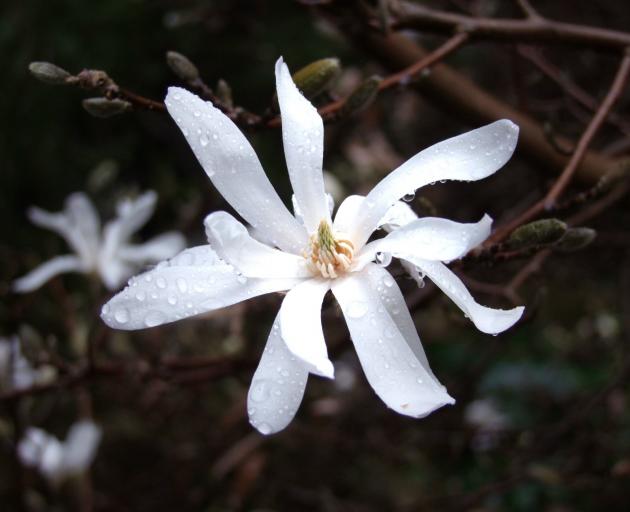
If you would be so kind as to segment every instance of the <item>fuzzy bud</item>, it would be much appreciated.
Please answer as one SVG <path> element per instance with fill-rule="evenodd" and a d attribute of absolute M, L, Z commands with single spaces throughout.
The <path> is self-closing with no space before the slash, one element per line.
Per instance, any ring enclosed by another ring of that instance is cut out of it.
<path fill-rule="evenodd" d="M 225 107 L 233 108 L 233 99 L 231 87 L 229 85 L 225 80 L 219 79 L 217 83 L 215 91 L 216 95 Z"/>
<path fill-rule="evenodd" d="M 538 220 L 521 226 L 513 231 L 506 242 L 507 249 L 516 250 L 526 249 L 530 247 L 550 245 L 556 243 L 567 231 L 567 225 L 563 222 L 554 218 Z"/>
<path fill-rule="evenodd" d="M 193 82 L 200 78 L 198 69 L 192 61 L 182 54 L 174 51 L 170 51 L 166 53 L 166 60 L 169 67 L 179 78 L 187 82 Z"/>
<path fill-rule="evenodd" d="M 302 68 L 293 74 L 292 78 L 296 85 L 302 92 L 305 97 L 310 99 L 318 95 L 328 89 L 332 83 L 339 75 L 341 71 L 340 63 L 337 58 L 325 58 L 313 62 Z"/>
<path fill-rule="evenodd" d="M 575 228 L 569 228 L 566 232 L 554 246 L 554 249 L 564 252 L 572 252 L 580 250 L 591 244 L 596 236 L 596 231 L 593 229 L 585 227 L 577 227 Z"/>
<path fill-rule="evenodd" d="M 94 98 L 89 98 L 82 101 L 83 108 L 90 114 L 99 118 L 108 118 L 122 113 L 126 111 L 131 110 L 132 106 L 129 102 L 119 99 L 114 99 L 110 100 L 102 97 L 98 97 Z"/>
<path fill-rule="evenodd" d="M 29 65 L 29 71 L 35 78 L 45 83 L 55 85 L 62 85 L 67 83 L 67 79 L 71 76 L 67 71 L 49 62 L 31 62 Z"/>
<path fill-rule="evenodd" d="M 378 76 L 374 75 L 365 80 L 350 94 L 341 108 L 340 115 L 344 117 L 363 111 L 365 109 L 373 102 L 377 95 L 382 78 Z"/>

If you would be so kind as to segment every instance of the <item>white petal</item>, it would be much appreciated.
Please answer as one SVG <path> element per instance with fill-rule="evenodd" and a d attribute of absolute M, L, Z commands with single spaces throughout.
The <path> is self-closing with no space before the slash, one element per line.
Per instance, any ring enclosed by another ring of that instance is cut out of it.
<path fill-rule="evenodd" d="M 471 181 L 483 179 L 500 169 L 510 158 L 515 148 L 518 134 L 518 127 L 509 120 L 501 120 L 441 142 L 417 154 L 391 173 L 375 186 L 366 198 L 365 207 L 360 209 L 354 234 L 358 248 L 367 240 L 387 211 L 397 200 L 423 186 L 442 180 L 454 180 Z"/>
<path fill-rule="evenodd" d="M 308 371 L 301 362 L 291 354 L 281 336 L 280 327 L 280 315 L 278 314 L 269 335 L 267 343 L 249 389 L 247 404 L 250 423 L 259 431 L 266 435 L 278 432 L 286 427 L 294 417 L 302 400 L 308 376 Z"/>
<path fill-rule="evenodd" d="M 303 278 L 310 277 L 311 273 L 306 266 L 306 261 L 304 257 L 272 248 L 251 237 L 246 227 L 229 214 L 225 212 L 214 212 L 206 217 L 204 222 L 209 242 L 221 258 L 233 266 L 246 277 L 274 278 Z"/>
<path fill-rule="evenodd" d="M 418 267 L 428 277 L 462 310 L 467 317 L 471 319 L 477 328 L 484 333 L 495 334 L 505 331 L 517 322 L 523 314 L 524 307 L 517 307 L 510 310 L 495 309 L 483 306 L 476 302 L 458 276 L 442 263 L 435 261 L 420 260 L 412 255 L 402 255 L 398 256 L 406 259 Z"/>
<path fill-rule="evenodd" d="M 406 202 L 402 201 L 396 201 L 387 211 L 382 219 L 379 221 L 378 226 L 389 232 L 393 231 L 412 222 L 418 218 L 418 216 Z"/>
<path fill-rule="evenodd" d="M 109 301 L 102 309 L 101 316 L 105 323 L 113 328 L 128 330 L 140 329 L 159 325 L 227 306 L 263 294 L 290 289 L 301 281 L 296 279 L 265 279 L 247 278 L 235 272 L 233 268 L 220 259 L 211 247 L 207 245 L 188 249 L 171 259 L 161 263 L 154 269 L 131 279 L 128 286 Z"/>
<path fill-rule="evenodd" d="M 157 194 L 153 191 L 147 191 L 135 199 L 127 198 L 119 202 L 117 206 L 117 218 L 107 223 L 104 228 L 103 235 L 103 244 L 99 256 L 106 259 L 117 257 L 117 253 L 122 246 L 127 244 L 132 235 L 145 225 L 154 212 L 157 200 Z"/>
<path fill-rule="evenodd" d="M 466 224 L 452 221 L 447 219 L 428 217 L 417 219 L 393 231 L 384 238 L 376 240 L 364 246 L 360 254 L 360 258 L 366 257 L 373 259 L 376 252 L 387 252 L 398 258 L 400 254 L 412 254 L 418 258 L 428 260 L 451 261 L 465 255 L 489 236 L 492 220 L 487 214 L 479 222 Z"/>
<path fill-rule="evenodd" d="M 66 255 L 53 258 L 37 267 L 26 275 L 14 281 L 13 286 L 14 292 L 23 293 L 33 291 L 58 274 L 70 272 L 87 272 L 88 270 L 77 256 Z"/>
<path fill-rule="evenodd" d="M 283 141 L 285 156 L 292 186 L 304 220 L 304 225 L 309 233 L 315 232 L 322 219 L 330 221 L 327 199 L 325 193 L 322 167 L 323 155 L 323 122 L 317 110 L 298 90 L 285 63 L 279 57 L 275 67 L 277 95 L 281 113 Z"/>
<path fill-rule="evenodd" d="M 81 234 L 81 238 L 88 247 L 90 254 L 95 254 L 98 249 L 100 238 L 100 219 L 98 214 L 92 203 L 85 193 L 77 192 L 69 196 L 66 200 L 65 211 L 71 223 Z"/>
<path fill-rule="evenodd" d="M 98 265 L 98 271 L 102 281 L 108 290 L 112 291 L 120 289 L 123 284 L 138 270 L 137 266 L 119 258 L 115 254 L 114 257 L 107 258 L 105 257 L 100 257 Z"/>
<path fill-rule="evenodd" d="M 352 237 L 356 224 L 356 219 L 366 197 L 359 195 L 352 195 L 345 198 L 340 205 L 335 216 L 333 224 L 333 230 L 336 232 L 341 232 Z M 355 249 L 359 249 L 358 248 L 355 244 Z M 350 240 L 354 243 L 354 239 Z"/>
<path fill-rule="evenodd" d="M 138 264 L 143 264 L 147 262 L 155 262 L 170 258 L 183 250 L 185 246 L 185 238 L 180 232 L 168 232 L 157 236 L 142 244 L 136 245 L 126 245 L 121 247 L 117 255 L 126 261 Z"/>
<path fill-rule="evenodd" d="M 321 279 L 311 279 L 300 284 L 289 291 L 282 303 L 280 311 L 280 321 L 282 337 L 291 353 L 303 362 L 306 368 L 312 373 L 329 378 L 334 378 L 334 371 L 333 366 L 328 357 L 321 321 L 321 311 L 323 299 L 330 287 L 330 281 Z"/>
<path fill-rule="evenodd" d="M 91 421 L 81 421 L 74 424 L 71 428 L 63 445 L 63 465 L 67 473 L 72 474 L 82 473 L 90 466 L 95 456 L 102 434 L 100 428 Z"/>
<path fill-rule="evenodd" d="M 332 290 L 341 307 L 356 350 L 369 383 L 386 405 L 401 414 L 416 417 L 422 417 L 445 405 L 455 402 L 435 379 L 432 373 L 425 368 L 426 359 L 422 360 L 412 349 L 396 322 L 392 319 L 366 274 L 372 266 L 359 273 L 354 273 L 333 281 Z"/>
<path fill-rule="evenodd" d="M 168 110 L 185 136 L 197 158 L 217 189 L 239 214 L 252 226 L 269 234 L 277 247 L 298 254 L 307 244 L 308 238 L 305 230 L 290 213 L 280 199 L 266 176 L 252 147 L 234 123 L 210 103 L 181 88 L 170 87 L 165 102 Z"/>

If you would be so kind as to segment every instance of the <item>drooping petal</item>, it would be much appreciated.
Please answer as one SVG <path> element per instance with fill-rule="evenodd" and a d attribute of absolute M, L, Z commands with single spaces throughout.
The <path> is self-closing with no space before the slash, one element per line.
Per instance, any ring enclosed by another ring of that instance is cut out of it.
<path fill-rule="evenodd" d="M 265 435 L 275 433 L 285 428 L 291 421 L 295 415 L 301 403 L 308 377 L 308 371 L 304 366 L 288 349 L 281 336 L 280 321 L 280 314 L 278 314 L 269 335 L 267 343 L 249 389 L 247 404 L 250 423 L 260 432 Z"/>
<path fill-rule="evenodd" d="M 40 265 L 24 276 L 18 279 L 13 282 L 13 288 L 15 292 L 22 293 L 33 291 L 58 274 L 69 272 L 85 272 L 89 271 L 78 257 L 70 255 L 56 257 Z"/>
<path fill-rule="evenodd" d="M 323 121 L 317 110 L 298 90 L 283 59 L 278 58 L 275 68 L 277 95 L 281 114 L 284 151 L 290 179 L 308 233 L 315 233 L 321 220 L 331 221 L 325 192 L 322 167 L 323 155 Z"/>
<path fill-rule="evenodd" d="M 458 223 L 447 219 L 428 217 L 417 219 L 393 231 L 384 238 L 368 243 L 362 250 L 359 257 L 373 259 L 377 252 L 385 252 L 397 257 L 401 254 L 413 254 L 418 258 L 428 260 L 451 261 L 465 255 L 489 236 L 492 220 L 487 214 L 478 223 Z"/>
<path fill-rule="evenodd" d="M 373 267 L 369 267 L 360 272 L 351 274 L 333 281 L 332 290 L 342 309 L 354 345 L 369 383 L 386 405 L 401 414 L 416 417 L 423 417 L 444 405 L 455 403 L 443 387 L 436 381 L 432 373 L 425 368 L 426 359 L 411 348 L 409 342 L 401 331 L 401 326 L 406 331 L 408 327 L 402 322 L 395 322 L 378 295 L 378 291 L 373 288 L 367 273 Z"/>
<path fill-rule="evenodd" d="M 403 255 L 399 253 L 399 257 L 406 259 L 415 265 L 441 289 L 472 321 L 480 331 L 490 334 L 496 334 L 504 331 L 516 323 L 522 316 L 525 307 L 516 307 L 509 310 L 495 309 L 483 306 L 476 302 L 460 278 L 441 262 L 435 261 L 422 260 L 410 254 Z"/>
<path fill-rule="evenodd" d="M 134 245 L 124 245 L 119 249 L 118 256 L 126 261 L 140 265 L 149 262 L 155 262 L 170 258 L 183 250 L 185 246 L 185 238 L 180 232 L 167 232 L 153 238 L 142 244 Z"/>
<path fill-rule="evenodd" d="M 306 265 L 306 259 L 301 256 L 272 248 L 251 237 L 246 227 L 228 213 L 219 211 L 208 215 L 204 222 L 209 242 L 221 258 L 233 266 L 246 277 L 272 278 L 309 278 L 311 274 Z"/>
<path fill-rule="evenodd" d="M 472 181 L 482 179 L 492 174 L 504 165 L 510 158 L 515 148 L 518 134 L 518 127 L 509 120 L 501 120 L 441 142 L 422 151 L 410 159 L 378 183 L 366 197 L 365 204 L 358 214 L 354 234 L 358 249 L 367 240 L 387 211 L 397 200 L 425 185 L 443 180 L 453 180 Z"/>
<path fill-rule="evenodd" d="M 84 472 L 91 464 L 95 456 L 102 434 L 100 428 L 91 421 L 84 420 L 76 423 L 72 426 L 66 439 L 63 444 L 63 464 L 65 471 L 69 474 L 78 474 Z"/>
<path fill-rule="evenodd" d="M 111 299 L 102 309 L 101 316 L 105 323 L 113 328 L 131 330 L 152 327 L 227 306 L 263 294 L 290 289 L 301 281 L 297 279 L 265 279 L 247 278 L 236 272 L 233 267 L 222 261 L 209 245 L 188 249 L 171 259 L 161 263 L 154 269 L 131 279 L 127 287 Z"/>
<path fill-rule="evenodd" d="M 186 138 L 197 158 L 217 189 L 239 214 L 252 226 L 267 233 L 277 247 L 298 254 L 306 246 L 308 239 L 306 232 L 281 201 L 268 179 L 251 145 L 232 121 L 210 103 L 181 88 L 170 87 L 165 102 L 168 110 Z"/>
<path fill-rule="evenodd" d="M 321 311 L 323 299 L 330 287 L 330 281 L 322 279 L 312 279 L 303 282 L 289 291 L 282 303 L 280 311 L 280 321 L 282 337 L 290 352 L 300 360 L 310 372 L 328 378 L 334 378 L 334 371 L 333 366 L 328 357 L 321 321 Z"/>

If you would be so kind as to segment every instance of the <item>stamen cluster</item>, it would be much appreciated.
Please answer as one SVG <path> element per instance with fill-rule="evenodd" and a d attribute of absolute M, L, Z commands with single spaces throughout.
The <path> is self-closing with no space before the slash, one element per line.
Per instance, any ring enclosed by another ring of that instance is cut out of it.
<path fill-rule="evenodd" d="M 319 272 L 324 278 L 337 278 L 339 274 L 347 271 L 351 265 L 354 253 L 354 246 L 352 242 L 338 234 L 335 236 L 330 225 L 326 220 L 322 220 L 319 225 L 317 232 L 311 236 L 310 244 L 309 264 L 314 272 Z"/>

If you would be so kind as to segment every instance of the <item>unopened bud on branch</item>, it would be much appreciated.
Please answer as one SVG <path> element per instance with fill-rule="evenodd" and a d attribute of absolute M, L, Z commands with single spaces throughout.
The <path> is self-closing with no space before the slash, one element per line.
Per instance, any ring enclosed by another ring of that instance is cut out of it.
<path fill-rule="evenodd" d="M 554 218 L 543 219 L 526 224 L 514 230 L 506 241 L 506 247 L 514 251 L 536 246 L 544 246 L 556 243 L 567 231 L 567 225 L 563 222 Z"/>
<path fill-rule="evenodd" d="M 555 249 L 565 252 L 572 252 L 580 250 L 591 244 L 596 236 L 596 231 L 593 229 L 585 227 L 578 227 L 574 228 L 569 228 L 562 238 L 554 245 L 554 249 Z"/>
<path fill-rule="evenodd" d="M 348 97 L 341 108 L 340 113 L 341 116 L 346 116 L 358 113 L 364 110 L 373 102 L 377 95 L 382 78 L 378 76 L 374 75 L 363 81 Z"/>
<path fill-rule="evenodd" d="M 192 61 L 182 54 L 174 51 L 169 51 L 166 55 L 166 61 L 171 70 L 181 79 L 187 82 L 192 82 L 200 78 L 198 69 Z"/>
<path fill-rule="evenodd" d="M 67 80 L 71 75 L 65 70 L 49 62 L 31 62 L 29 65 L 29 70 L 32 75 L 39 80 L 48 84 L 59 85 L 65 84 Z"/>
<path fill-rule="evenodd" d="M 229 108 L 233 108 L 233 99 L 231 87 L 229 85 L 225 80 L 219 79 L 216 86 L 216 95 L 225 107 Z"/>
<path fill-rule="evenodd" d="M 307 99 L 315 97 L 329 88 L 334 80 L 338 77 L 341 71 L 340 63 L 337 58 L 325 58 L 313 62 L 294 73 L 292 77 L 296 85 Z"/>
<path fill-rule="evenodd" d="M 82 101 L 82 105 L 85 110 L 92 115 L 99 118 L 108 118 L 132 109 L 132 104 L 127 101 L 119 99 L 113 99 L 111 100 L 101 97 L 96 98 L 89 98 Z"/>

